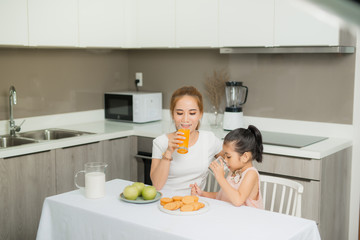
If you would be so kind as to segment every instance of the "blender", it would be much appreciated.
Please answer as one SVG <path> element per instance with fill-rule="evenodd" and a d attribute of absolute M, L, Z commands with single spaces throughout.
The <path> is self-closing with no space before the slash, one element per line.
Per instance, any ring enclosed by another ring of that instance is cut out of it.
<path fill-rule="evenodd" d="M 246 103 L 248 91 L 248 89 L 245 85 L 244 87 L 242 82 L 231 81 L 225 83 L 226 85 L 225 89 L 226 95 L 226 106 L 224 114 L 223 127 L 224 130 L 232 130 L 238 128 L 243 127 L 243 116 L 242 105 Z"/>

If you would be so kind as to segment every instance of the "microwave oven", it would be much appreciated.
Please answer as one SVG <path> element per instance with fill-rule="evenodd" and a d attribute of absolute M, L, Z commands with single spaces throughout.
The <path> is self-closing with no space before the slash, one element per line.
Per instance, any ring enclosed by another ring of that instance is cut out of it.
<path fill-rule="evenodd" d="M 142 123 L 160 120 L 162 119 L 162 93 L 158 92 L 105 92 L 105 105 L 104 109 L 105 113 L 105 119 L 124 121 L 138 123 Z"/>

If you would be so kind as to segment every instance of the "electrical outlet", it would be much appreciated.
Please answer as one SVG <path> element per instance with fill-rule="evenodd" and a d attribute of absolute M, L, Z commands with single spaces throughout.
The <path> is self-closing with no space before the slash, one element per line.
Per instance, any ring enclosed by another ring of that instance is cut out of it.
<path fill-rule="evenodd" d="M 140 72 L 139 72 L 135 74 L 135 79 L 140 81 L 137 83 L 137 86 L 141 87 L 142 85 L 143 87 L 143 74 Z"/>

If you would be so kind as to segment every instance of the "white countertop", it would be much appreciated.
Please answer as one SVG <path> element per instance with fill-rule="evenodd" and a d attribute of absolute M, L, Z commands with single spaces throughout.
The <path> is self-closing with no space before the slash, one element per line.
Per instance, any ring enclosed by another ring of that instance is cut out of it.
<path fill-rule="evenodd" d="M 4 158 L 55 149 L 110 139 L 131 136 L 131 135 L 154 138 L 164 133 L 174 131 L 173 123 L 167 119 L 155 122 L 140 124 L 129 123 L 105 120 L 100 117 L 87 117 L 88 121 L 83 121 L 77 116 L 76 121 L 69 120 L 69 116 L 67 115 L 67 121 L 61 121 L 59 116 L 55 117 L 56 120 L 50 121 L 41 121 L 41 127 L 33 124 L 33 128 L 38 129 L 50 128 L 52 127 L 82 131 L 91 132 L 95 134 L 56 140 L 31 144 L 27 144 L 19 146 L 0 149 L 0 158 Z M 283 155 L 307 158 L 320 159 L 336 152 L 344 149 L 352 145 L 352 140 L 344 137 L 338 138 L 330 136 L 328 139 L 302 148 L 297 148 L 277 146 L 264 144 L 264 153 Z M 199 129 L 213 131 L 218 138 L 222 138 L 228 133 L 220 128 L 213 128 L 204 121 Z M 28 128 L 23 131 L 35 130 Z M 30 125 L 32 120 L 28 120 L 28 125 Z M 39 122 L 39 118 L 33 121 Z M 59 124 L 60 121 L 63 125 Z"/>

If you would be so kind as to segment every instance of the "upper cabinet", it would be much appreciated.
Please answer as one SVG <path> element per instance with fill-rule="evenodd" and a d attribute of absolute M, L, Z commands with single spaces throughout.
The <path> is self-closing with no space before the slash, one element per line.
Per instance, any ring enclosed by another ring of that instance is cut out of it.
<path fill-rule="evenodd" d="M 28 0 L 29 30 L 29 46 L 45 46 L 68 47 L 78 47 L 78 1 L 72 0 Z"/>
<path fill-rule="evenodd" d="M 20 45 L 27 46 L 28 44 L 28 29 L 27 0 L 1 0 L 0 3 L 0 45 L 13 45 L 22 46 Z"/>
<path fill-rule="evenodd" d="M 167 48 L 171 47 L 175 47 L 175 0 L 137 0 L 137 27 L 136 29 L 137 33 L 136 42 L 137 47 L 148 47 L 153 48 L 157 47 L 161 48 L 165 47 Z"/>
<path fill-rule="evenodd" d="M 273 40 L 274 0 L 219 0 L 219 39 L 220 47 L 243 46 L 241 47 L 252 46 L 273 46 Z"/>
<path fill-rule="evenodd" d="M 0 45 L 51 47 L 85 47 L 108 48 L 203 48 L 222 47 L 263 47 L 286 46 L 330 46 L 351 45 L 351 34 L 346 35 L 346 31 L 340 31 L 340 26 L 335 23 L 328 23 L 303 8 L 299 8 L 293 1 L 285 0 L 60 0 L 0 0 Z"/>
<path fill-rule="evenodd" d="M 218 47 L 218 0 L 176 0 L 176 28 L 176 47 Z"/>
<path fill-rule="evenodd" d="M 82 47 L 124 47 L 125 39 L 125 0 L 79 0 L 79 46 Z"/>
<path fill-rule="evenodd" d="M 335 46 L 340 44 L 340 29 L 339 25 L 333 25 L 337 23 L 330 23 L 322 21 L 318 16 L 313 15 L 313 12 L 307 12 L 302 8 L 297 7 L 292 1 L 286 0 L 275 0 L 274 42 L 274 46 Z"/>

